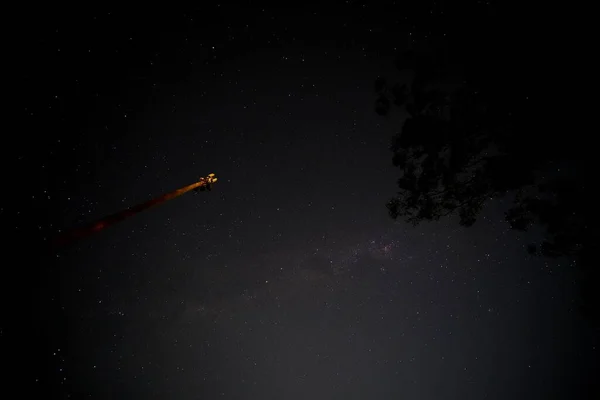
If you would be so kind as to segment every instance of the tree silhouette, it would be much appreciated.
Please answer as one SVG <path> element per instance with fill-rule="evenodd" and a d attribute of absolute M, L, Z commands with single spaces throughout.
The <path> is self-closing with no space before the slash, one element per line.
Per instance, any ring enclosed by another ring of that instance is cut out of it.
<path fill-rule="evenodd" d="M 461 51 L 456 52 L 461 59 L 449 57 L 448 47 L 443 50 L 411 50 L 400 55 L 396 63 L 396 68 L 413 70 L 413 80 L 408 84 L 389 84 L 382 76 L 375 80 L 376 95 L 375 112 L 386 117 L 394 105 L 406 111 L 406 118 L 401 130 L 392 140 L 393 163 L 401 172 L 397 183 L 399 191 L 386 205 L 393 219 L 402 218 L 415 225 L 423 221 L 433 221 L 456 213 L 462 226 L 472 226 L 487 200 L 503 196 L 513 196 L 513 204 L 506 212 L 506 220 L 514 230 L 526 230 L 535 224 L 543 227 L 546 235 L 542 242 L 529 244 L 528 253 L 554 257 L 566 256 L 576 261 L 585 275 L 585 284 L 596 281 L 598 272 L 592 265 L 589 254 L 590 229 L 586 195 L 589 185 L 585 183 L 580 141 L 575 133 L 565 140 L 565 135 L 554 135 L 542 130 L 534 120 L 540 116 L 528 103 L 525 82 L 529 77 L 521 76 L 497 59 L 492 62 L 488 53 L 470 59 Z"/>

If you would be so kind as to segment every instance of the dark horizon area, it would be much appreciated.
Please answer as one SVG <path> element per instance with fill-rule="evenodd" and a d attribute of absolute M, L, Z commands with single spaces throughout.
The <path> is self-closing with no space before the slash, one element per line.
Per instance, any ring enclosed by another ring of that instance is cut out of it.
<path fill-rule="evenodd" d="M 29 395 L 65 399 L 586 399 L 598 396 L 598 323 L 595 289 L 598 275 L 591 249 L 591 186 L 587 139 L 578 131 L 552 138 L 553 112 L 543 106 L 549 99 L 541 71 L 551 70 L 555 52 L 533 10 L 516 11 L 494 0 L 451 3 L 436 1 L 363 3 L 344 0 L 320 6 L 213 3 L 186 9 L 52 8 L 21 14 L 16 66 L 18 70 L 17 127 L 5 140 L 3 178 L 14 198 L 5 198 L 0 210 L 9 241 L 2 335 L 11 368 Z M 219 178 L 210 191 L 190 192 L 140 212 L 125 214 L 112 225 L 61 248 L 47 246 L 55 236 L 189 185 L 213 172 Z"/>

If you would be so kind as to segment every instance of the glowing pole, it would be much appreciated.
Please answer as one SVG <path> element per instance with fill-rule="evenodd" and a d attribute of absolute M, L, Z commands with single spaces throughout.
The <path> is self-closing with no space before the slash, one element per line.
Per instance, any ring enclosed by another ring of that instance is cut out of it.
<path fill-rule="evenodd" d="M 80 239 L 130 217 L 150 208 L 180 196 L 192 190 L 197 189 L 203 190 L 210 189 L 212 185 L 217 179 L 214 174 L 210 174 L 206 177 L 200 178 L 199 181 L 189 185 L 140 204 L 114 214 L 110 215 L 84 227 L 78 228 L 59 235 L 52 243 L 56 246 L 63 246 L 75 240 Z"/>

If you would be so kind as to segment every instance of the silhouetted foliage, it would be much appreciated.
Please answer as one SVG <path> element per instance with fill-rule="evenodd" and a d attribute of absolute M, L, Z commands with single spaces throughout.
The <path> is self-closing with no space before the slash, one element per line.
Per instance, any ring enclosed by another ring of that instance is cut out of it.
<path fill-rule="evenodd" d="M 514 230 L 526 230 L 534 224 L 545 227 L 546 237 L 544 242 L 526 247 L 529 253 L 553 257 L 568 256 L 583 265 L 584 245 L 590 240 L 583 201 L 587 186 L 580 174 L 583 169 L 578 139 L 574 136 L 565 141 L 564 136 L 542 133 L 534 121 L 535 113 L 528 106 L 527 95 L 519 85 L 528 78 L 489 68 L 486 72 L 481 70 L 481 65 L 469 66 L 471 60 L 461 59 L 457 68 L 449 57 L 440 57 L 435 53 L 411 50 L 397 60 L 396 67 L 414 69 L 414 77 L 410 85 L 390 84 L 383 78 L 378 78 L 375 87 L 378 96 L 377 111 L 380 115 L 388 115 L 392 104 L 402 107 L 407 115 L 401 131 L 392 140 L 393 163 L 402 172 L 397 182 L 399 192 L 386 205 L 393 219 L 402 218 L 415 225 L 423 221 L 434 221 L 452 214 L 458 215 L 461 226 L 472 226 L 487 199 L 514 194 L 514 205 L 506 211 L 506 220 Z"/>

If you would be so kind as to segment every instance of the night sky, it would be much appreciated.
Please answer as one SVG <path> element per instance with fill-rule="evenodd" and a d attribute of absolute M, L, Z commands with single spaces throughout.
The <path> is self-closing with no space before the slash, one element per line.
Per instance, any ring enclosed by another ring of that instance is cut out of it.
<path fill-rule="evenodd" d="M 533 23 L 526 11 L 516 15 L 491 1 L 461 2 L 461 7 L 430 1 L 403 4 L 333 1 L 327 7 L 211 4 L 185 9 L 128 10 L 107 8 L 38 10 L 25 18 L 18 62 L 22 94 L 16 99 L 21 123 L 5 142 L 3 175 L 17 195 L 0 210 L 19 257 L 11 269 L 24 285 L 7 278 L 4 306 L 20 298 L 23 309 L 15 323 L 4 322 L 2 336 L 21 335 L 19 358 L 24 388 L 49 398 L 140 399 L 586 399 L 598 370 L 597 336 L 576 308 L 577 281 L 570 260 L 551 260 L 526 254 L 527 235 L 510 230 L 504 219 L 502 198 L 490 200 L 474 227 L 460 227 L 455 216 L 416 227 L 389 218 L 385 204 L 396 192 L 397 173 L 389 147 L 405 116 L 400 110 L 385 118 L 375 114 L 374 80 L 379 76 L 408 79 L 393 68 L 396 54 L 433 37 L 459 41 L 474 52 L 514 46 L 515 70 L 532 68 L 523 55 L 536 53 L 535 40 L 526 34 Z M 64 248 L 47 252 L 45 245 L 54 235 L 192 183 L 211 172 L 219 178 L 212 191 L 186 194 Z"/>

